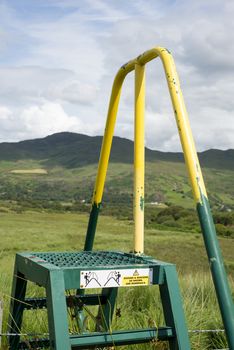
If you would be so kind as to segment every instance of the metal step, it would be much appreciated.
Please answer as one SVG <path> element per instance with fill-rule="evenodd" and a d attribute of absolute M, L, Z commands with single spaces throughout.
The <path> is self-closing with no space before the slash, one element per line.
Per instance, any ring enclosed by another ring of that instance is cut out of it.
<path fill-rule="evenodd" d="M 111 333 L 107 332 L 101 333 L 92 333 L 80 335 L 72 336 L 70 337 L 71 345 L 73 350 L 80 349 L 85 348 L 83 347 L 93 348 L 97 346 L 117 346 L 135 344 L 140 343 L 144 343 L 152 341 L 161 340 L 168 340 L 174 337 L 173 331 L 171 327 L 161 327 L 159 328 L 150 328 L 133 330 L 121 331 L 114 331 Z"/>
<path fill-rule="evenodd" d="M 88 294 L 86 295 L 72 295 L 66 296 L 66 302 L 68 307 L 87 305 L 91 306 L 92 305 L 102 305 L 106 303 L 107 301 L 107 296 L 99 294 Z M 44 298 L 25 298 L 24 303 L 23 301 L 22 305 L 25 310 L 42 309 L 47 308 L 46 302 L 46 298 L 42 297 Z"/>

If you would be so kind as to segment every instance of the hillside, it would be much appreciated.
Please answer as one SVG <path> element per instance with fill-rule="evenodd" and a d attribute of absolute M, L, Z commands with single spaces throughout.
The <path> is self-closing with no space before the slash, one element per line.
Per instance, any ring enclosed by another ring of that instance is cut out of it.
<path fill-rule="evenodd" d="M 97 136 L 93 137 L 74 133 L 64 132 L 51 135 L 44 138 L 31 140 L 22 141 L 14 143 L 0 143 L 0 161 L 35 160 L 43 161 L 44 166 L 50 168 L 56 166 L 61 166 L 67 168 L 76 168 L 86 165 L 93 164 L 98 162 L 100 149 L 102 140 L 102 136 Z M 231 149 L 226 151 L 212 149 L 199 153 L 199 158 L 202 166 L 208 168 L 234 170 L 234 150 Z M 133 163 L 133 142 L 127 139 L 118 137 L 114 137 L 111 155 L 111 162 L 118 163 Z M 151 162 L 161 161 L 183 163 L 183 153 L 163 152 L 157 151 L 146 148 L 146 161 Z"/>
<path fill-rule="evenodd" d="M 97 164 L 102 140 L 100 136 L 93 137 L 72 133 L 59 133 L 44 138 L 13 143 L 0 143 L 0 211 L 6 207 L 23 208 L 28 207 L 61 209 L 66 208 L 70 211 L 71 205 L 76 210 L 89 210 L 90 203 L 97 171 Z M 186 208 L 194 208 L 191 189 L 186 172 L 182 153 L 167 153 L 146 149 L 146 164 L 145 201 L 146 205 L 160 206 L 177 205 Z M 127 207 L 131 213 L 133 181 L 133 142 L 124 138 L 114 137 L 111 158 L 106 181 L 103 202 L 106 207 L 115 207 L 119 214 L 120 205 L 124 216 L 128 216 L 126 209 Z M 210 199 L 213 207 L 218 210 L 227 210 L 234 209 L 234 190 L 233 181 L 234 159 L 233 150 L 224 151 L 216 150 L 209 150 L 199 154 L 203 168 L 203 172 Z"/>

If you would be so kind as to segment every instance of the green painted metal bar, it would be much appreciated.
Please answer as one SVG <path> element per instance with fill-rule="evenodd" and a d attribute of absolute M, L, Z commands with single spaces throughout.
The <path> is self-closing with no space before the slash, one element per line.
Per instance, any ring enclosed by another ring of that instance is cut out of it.
<path fill-rule="evenodd" d="M 115 303 L 117 296 L 118 292 L 118 288 L 103 288 L 102 291 L 102 296 L 106 298 L 106 302 L 101 304 L 101 299 L 100 301 L 98 313 L 97 320 L 96 330 L 99 331 L 103 330 L 108 331 L 110 330 L 115 308 Z"/>
<path fill-rule="evenodd" d="M 94 241 L 96 230 L 99 212 L 100 210 L 100 204 L 93 203 L 92 206 L 89 219 L 84 248 L 85 251 L 91 251 L 93 248 Z M 78 326 L 81 332 L 85 331 L 85 319 L 84 312 L 82 307 L 78 307 L 80 308 L 76 308 L 76 317 Z M 76 294 L 79 296 L 83 296 L 85 292 L 84 291 L 84 290 L 77 289 Z"/>
<path fill-rule="evenodd" d="M 75 303 L 73 305 L 83 304 L 87 306 L 96 306 L 101 304 L 102 305 L 106 303 L 107 301 L 107 296 L 99 294 L 85 294 L 87 295 L 83 295 L 77 296 L 78 295 L 68 296 L 67 299 L 67 306 L 73 306 L 69 303 L 71 299 L 71 303 Z"/>
<path fill-rule="evenodd" d="M 202 196 L 202 202 L 197 204 L 197 210 L 203 234 L 204 241 L 207 253 L 209 259 L 210 267 L 215 287 L 221 313 L 228 342 L 229 348 L 230 350 L 234 350 L 234 306 L 228 281 L 219 244 L 217 238 L 216 232 L 208 200 L 205 196 Z"/>
<path fill-rule="evenodd" d="M 16 334 L 21 332 L 21 327 L 23 315 L 24 305 L 24 301 L 26 292 L 27 282 L 24 277 L 25 276 L 17 271 L 17 266 L 15 266 L 15 269 L 13 279 L 12 294 L 13 298 L 11 298 L 11 301 L 9 318 L 8 325 L 9 323 L 9 328 L 8 330 L 10 334 Z M 12 350 L 18 349 L 17 348 L 20 340 L 20 336 L 9 336 L 9 349 Z"/>
<path fill-rule="evenodd" d="M 92 333 L 84 335 L 75 335 L 70 337 L 71 348 L 74 350 L 79 349 L 85 349 L 83 348 L 90 349 L 95 348 L 98 346 L 109 346 L 113 345 L 118 346 L 134 344 L 141 343 L 146 343 L 155 340 L 166 340 L 174 337 L 171 327 L 161 327 L 157 329 L 155 328 L 143 329 L 139 330 L 119 331 L 113 332 L 112 334 L 108 333 Z M 49 339 L 39 339 L 35 340 L 30 340 L 26 342 L 21 342 L 18 349 L 23 350 L 43 348 L 47 348 L 49 345 Z"/>
<path fill-rule="evenodd" d="M 46 298 L 25 298 L 25 304 L 23 304 L 23 309 L 26 310 L 42 309 L 47 307 L 46 302 Z"/>
<path fill-rule="evenodd" d="M 65 288 L 63 274 L 63 270 L 55 270 L 50 272 L 48 282 L 46 288 L 47 305 L 48 315 L 48 320 L 50 339 L 50 349 L 61 350 L 70 349 L 69 333 L 67 315 L 67 311 L 65 295 Z"/>
<path fill-rule="evenodd" d="M 101 304 L 102 305 L 106 303 L 107 301 L 107 296 L 106 296 L 99 294 L 89 294 L 85 295 L 76 296 L 78 295 L 72 295 L 66 296 L 66 303 L 68 307 L 73 307 L 76 305 L 83 304 L 91 306 L 99 305 Z M 46 298 L 25 298 L 25 301 L 22 306 L 24 310 L 42 309 L 47 307 L 46 300 Z"/>
<path fill-rule="evenodd" d="M 174 265 L 164 267 L 165 283 L 159 286 L 160 292 L 166 324 L 172 328 L 176 334 L 175 338 L 169 340 L 169 346 L 170 350 L 191 350 L 187 329 L 183 308 L 181 296 L 178 283 L 178 279 L 176 269 Z"/>
<path fill-rule="evenodd" d="M 158 328 L 151 328 L 138 330 L 118 331 L 114 331 L 111 333 L 107 332 L 101 333 L 92 333 L 85 335 L 79 336 L 71 336 L 70 339 L 72 349 L 82 349 L 85 347 L 89 348 L 93 348 L 99 346 L 117 346 L 126 345 L 149 342 L 155 340 L 166 340 L 170 338 L 174 337 L 173 330 L 169 327 L 162 327 Z"/>
<path fill-rule="evenodd" d="M 46 349 L 50 347 L 50 341 L 49 339 L 41 338 L 42 339 L 32 340 L 22 341 L 20 342 L 18 347 L 17 350 L 31 350 L 36 349 L 34 350 L 42 349 Z M 16 350 L 16 348 L 14 349 Z"/>
<path fill-rule="evenodd" d="M 100 204 L 98 205 L 95 203 L 93 203 L 92 208 L 90 214 L 89 220 L 86 237 L 84 248 L 85 251 L 91 251 L 93 247 L 94 240 L 96 229 L 98 218 L 99 213 L 100 209 Z"/>

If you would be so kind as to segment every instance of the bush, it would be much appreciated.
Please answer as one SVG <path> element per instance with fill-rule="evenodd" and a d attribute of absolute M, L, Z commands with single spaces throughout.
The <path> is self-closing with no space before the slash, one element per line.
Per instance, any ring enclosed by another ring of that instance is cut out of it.
<path fill-rule="evenodd" d="M 216 229 L 218 235 L 226 237 L 229 237 L 233 235 L 234 234 L 234 230 L 230 227 L 224 226 L 226 225 L 220 224 L 219 223 L 215 225 Z"/>
<path fill-rule="evenodd" d="M 156 223 L 160 225 L 173 228 L 177 228 L 181 230 L 184 230 L 197 231 L 199 227 L 198 218 L 195 211 L 178 206 L 171 206 L 171 207 L 161 210 L 156 216 L 152 215 L 150 220 L 148 219 L 147 223 L 148 223 L 150 227 L 150 224 L 154 224 Z"/>
<path fill-rule="evenodd" d="M 221 224 L 225 226 L 229 226 L 234 225 L 234 214 L 232 213 L 223 212 L 219 212 L 214 214 L 214 220 L 215 224 Z"/>
<path fill-rule="evenodd" d="M 157 217 L 160 221 L 160 218 L 167 216 L 169 216 L 173 218 L 174 220 L 178 220 L 181 216 L 182 213 L 181 213 L 184 209 L 182 207 L 178 206 L 170 206 L 170 207 L 163 209 L 165 210 L 160 211 Z"/>

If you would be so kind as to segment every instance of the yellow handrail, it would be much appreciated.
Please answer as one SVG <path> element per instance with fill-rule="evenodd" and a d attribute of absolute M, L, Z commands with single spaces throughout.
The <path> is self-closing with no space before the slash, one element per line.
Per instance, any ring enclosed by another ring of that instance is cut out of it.
<path fill-rule="evenodd" d="M 145 66 L 137 64 L 135 66 L 135 117 L 134 148 L 134 213 L 134 225 L 135 223 L 134 232 L 134 251 L 137 253 L 143 253 L 144 249 L 144 190 L 145 156 L 144 133 L 144 123 L 145 101 Z"/>
<path fill-rule="evenodd" d="M 186 163 L 192 187 L 194 198 L 197 203 L 202 203 L 201 196 L 207 197 L 206 191 L 195 147 L 193 138 L 190 127 L 178 76 L 176 70 L 173 58 L 170 52 L 166 48 L 157 47 L 143 53 L 143 54 L 123 65 L 118 71 L 113 84 L 109 107 L 99 163 L 98 170 L 93 197 L 93 204 L 98 205 L 101 203 L 111 148 L 119 102 L 123 82 L 127 74 L 135 69 L 136 71 L 136 90 L 139 89 L 140 76 L 146 63 L 159 56 L 163 64 L 172 102 L 178 129 Z M 143 252 L 142 238 L 135 238 L 135 252 Z M 144 105 L 143 98 L 135 102 L 137 107 L 138 103 L 142 106 L 136 108 L 136 115 L 138 114 L 137 109 L 140 108 L 142 115 L 142 110 Z M 135 218 L 139 224 L 142 226 L 142 219 Z M 144 90 L 142 87 L 142 95 Z M 137 228 L 136 231 L 141 232 Z M 136 193 L 134 198 L 137 198 Z M 143 137 L 141 135 L 139 139 Z"/>

